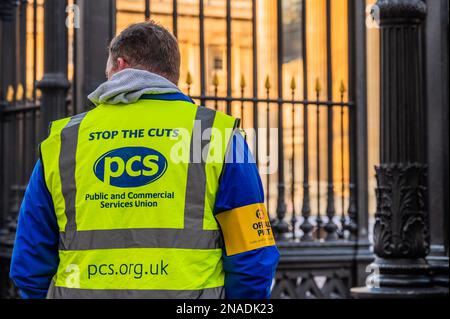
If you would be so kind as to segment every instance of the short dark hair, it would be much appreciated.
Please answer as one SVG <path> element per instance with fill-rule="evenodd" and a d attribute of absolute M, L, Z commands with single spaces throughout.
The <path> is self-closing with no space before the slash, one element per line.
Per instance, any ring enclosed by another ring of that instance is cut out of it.
<path fill-rule="evenodd" d="M 177 85 L 180 75 L 180 54 L 177 39 L 164 27 L 153 21 L 148 21 L 130 25 L 111 41 L 109 52 L 115 65 L 117 58 L 122 57 L 134 68 L 143 69 L 160 75 L 165 77 Z"/>

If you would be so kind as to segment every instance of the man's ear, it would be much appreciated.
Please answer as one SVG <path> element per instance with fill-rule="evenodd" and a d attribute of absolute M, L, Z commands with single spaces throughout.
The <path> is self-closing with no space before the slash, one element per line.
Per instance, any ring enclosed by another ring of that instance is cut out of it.
<path fill-rule="evenodd" d="M 116 62 L 117 62 L 117 70 L 118 72 L 130 67 L 129 63 L 124 59 L 120 57 L 119 57 Z"/>

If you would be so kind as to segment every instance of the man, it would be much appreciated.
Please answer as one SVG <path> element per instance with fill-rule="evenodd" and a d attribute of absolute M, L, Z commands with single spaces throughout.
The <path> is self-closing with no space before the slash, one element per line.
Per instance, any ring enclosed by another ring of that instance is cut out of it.
<path fill-rule="evenodd" d="M 21 207 L 10 273 L 23 298 L 268 298 L 279 255 L 272 234 L 264 202 L 263 190 L 258 172 L 244 139 L 237 127 L 238 121 L 230 116 L 196 105 L 178 89 L 180 57 L 177 41 L 166 29 L 152 22 L 131 25 L 111 42 L 106 72 L 108 80 L 88 97 L 97 107 L 86 113 L 53 122 L 48 137 L 40 146 L 40 158 L 33 172 Z"/>

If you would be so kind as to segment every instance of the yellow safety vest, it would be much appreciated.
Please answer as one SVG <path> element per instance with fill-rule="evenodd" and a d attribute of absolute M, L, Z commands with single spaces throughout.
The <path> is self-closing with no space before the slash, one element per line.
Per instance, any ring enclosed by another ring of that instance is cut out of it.
<path fill-rule="evenodd" d="M 47 139 L 41 144 L 40 149 L 46 183 L 52 197 L 60 232 L 59 256 L 60 262 L 48 293 L 49 298 L 224 298 L 224 275 L 221 257 L 223 241 L 213 210 L 226 150 L 237 120 L 230 116 L 183 101 L 167 101 L 144 98 L 135 103 L 124 105 L 100 105 L 89 112 L 53 122 Z"/>

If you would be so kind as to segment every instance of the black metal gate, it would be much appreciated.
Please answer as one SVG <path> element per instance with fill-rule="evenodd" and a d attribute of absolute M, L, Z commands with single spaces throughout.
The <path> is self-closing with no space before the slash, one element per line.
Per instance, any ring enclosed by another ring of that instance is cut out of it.
<path fill-rule="evenodd" d="M 207 70 L 205 35 L 209 32 L 204 25 L 209 17 L 205 11 L 208 1 L 198 0 L 195 15 L 181 11 L 182 0 L 160 1 L 171 4 L 171 13 L 159 12 L 150 0 L 143 0 L 142 10 L 128 11 L 119 7 L 114 0 L 88 1 L 78 0 L 69 4 L 110 6 L 109 28 L 115 28 L 115 17 L 125 13 L 134 14 L 142 20 L 165 15 L 171 16 L 173 34 L 180 36 L 180 17 L 189 16 L 198 22 L 198 75 L 186 69 L 184 88 L 201 104 L 242 118 L 245 130 L 255 129 L 255 139 L 252 145 L 255 154 L 270 155 L 273 130 L 257 130 L 274 126 L 279 146 L 276 155 L 278 163 L 276 174 L 262 175 L 266 193 L 266 201 L 282 256 L 273 289 L 273 298 L 347 298 L 352 286 L 361 285 L 365 267 L 372 258 L 369 252 L 367 212 L 367 170 L 365 78 L 365 0 L 347 1 L 348 25 L 346 37 L 348 41 L 348 80 L 337 85 L 333 79 L 332 29 L 332 0 L 324 0 L 326 39 L 326 79 L 311 81 L 308 62 L 307 7 L 313 1 L 307 0 L 293 2 L 300 18 L 300 42 L 301 69 L 287 84 L 283 72 L 288 41 L 295 41 L 290 32 L 299 32 L 283 22 L 285 0 L 276 1 L 276 75 L 261 74 L 258 45 L 257 8 L 264 1 L 250 0 L 223 0 L 224 15 L 216 19 L 224 22 L 226 38 L 225 61 L 215 61 L 218 67 L 225 68 L 225 82 Z M 82 35 L 78 29 L 64 29 L 66 0 L 16 1 L 3 1 L 0 10 L 0 202 L 1 289 L 1 296 L 15 296 L 7 277 L 16 219 L 24 189 L 37 157 L 36 149 L 48 120 L 81 111 L 88 106 L 77 101 L 80 77 L 89 77 L 91 72 L 78 62 L 80 40 L 107 44 L 105 39 L 97 39 L 96 34 Z M 251 66 L 248 73 L 240 75 L 239 88 L 233 82 L 233 44 L 232 31 L 236 18 L 232 13 L 233 4 L 245 2 L 250 11 L 247 21 L 251 27 Z M 82 28 L 90 22 L 98 23 L 93 12 L 84 18 Z M 104 75 L 95 74 L 84 82 L 93 83 Z M 194 82 L 198 77 L 199 83 L 195 92 L 191 92 Z M 44 80 L 40 82 L 41 93 L 34 84 L 43 76 Z M 54 12 L 43 19 L 43 10 Z M 44 72 L 37 68 L 45 62 Z M 98 60 L 105 61 L 105 52 Z M 45 55 L 40 51 L 45 45 Z M 261 171 L 265 167 L 259 162 Z"/>

